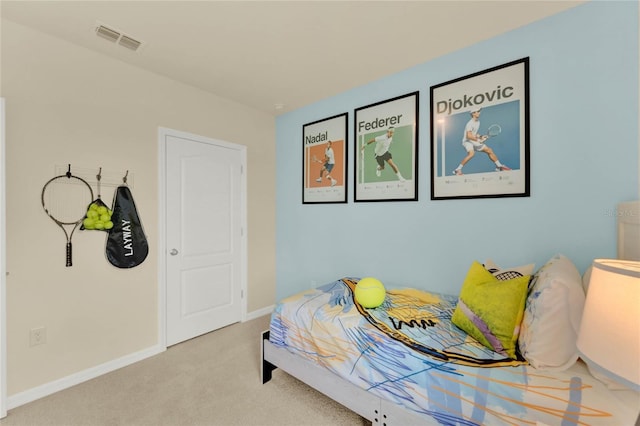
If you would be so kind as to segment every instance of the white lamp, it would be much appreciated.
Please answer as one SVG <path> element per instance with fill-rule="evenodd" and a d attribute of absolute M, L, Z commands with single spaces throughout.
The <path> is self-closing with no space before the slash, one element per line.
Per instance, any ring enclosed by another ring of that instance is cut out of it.
<path fill-rule="evenodd" d="M 640 261 L 596 259 L 593 264 L 583 315 L 577 341 L 577 349 L 590 368 L 636 391 L 640 390 Z"/>

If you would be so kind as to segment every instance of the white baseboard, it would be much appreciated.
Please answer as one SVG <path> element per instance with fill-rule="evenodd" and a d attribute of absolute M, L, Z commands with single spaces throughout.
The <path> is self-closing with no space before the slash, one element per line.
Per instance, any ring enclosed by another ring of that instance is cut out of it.
<path fill-rule="evenodd" d="M 247 313 L 247 317 L 244 321 L 249 321 L 260 317 L 266 315 L 270 315 L 273 311 L 275 305 L 272 305 L 258 310 Z"/>
<path fill-rule="evenodd" d="M 60 391 L 105 374 L 119 369 L 158 354 L 166 350 L 166 348 L 156 345 L 105 363 L 65 377 L 7 397 L 7 408 L 12 409 Z"/>
<path fill-rule="evenodd" d="M 82 371 L 13 395 L 7 397 L 7 409 L 12 409 L 84 382 L 119 369 L 158 354 L 167 350 L 161 345 L 156 345 L 148 348 Z M 246 321 L 252 320 L 273 313 L 274 305 L 273 305 L 248 313 Z"/>

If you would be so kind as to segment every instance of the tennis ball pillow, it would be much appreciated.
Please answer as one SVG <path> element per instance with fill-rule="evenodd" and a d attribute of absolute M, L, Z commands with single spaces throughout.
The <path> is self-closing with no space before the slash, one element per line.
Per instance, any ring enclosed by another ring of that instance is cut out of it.
<path fill-rule="evenodd" d="M 366 308 L 375 308 L 381 305 L 385 298 L 386 292 L 383 283 L 374 277 L 366 277 L 361 279 L 360 279 L 355 288 L 355 300 L 362 306 Z"/>

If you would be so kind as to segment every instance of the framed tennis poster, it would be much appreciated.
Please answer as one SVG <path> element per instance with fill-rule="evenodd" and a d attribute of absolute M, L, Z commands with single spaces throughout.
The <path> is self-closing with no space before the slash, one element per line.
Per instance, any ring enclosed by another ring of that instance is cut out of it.
<path fill-rule="evenodd" d="M 347 138 L 348 112 L 303 125 L 303 204 L 322 203 L 347 203 Z"/>
<path fill-rule="evenodd" d="M 520 197 L 530 196 L 529 161 L 529 57 L 502 65 L 431 87 L 431 200 L 463 198 Z"/>
<path fill-rule="evenodd" d="M 355 110 L 354 132 L 356 145 L 354 187 L 355 185 L 355 202 L 370 201 L 417 201 L 418 167 L 417 163 L 418 147 L 418 91 L 359 108 Z"/>

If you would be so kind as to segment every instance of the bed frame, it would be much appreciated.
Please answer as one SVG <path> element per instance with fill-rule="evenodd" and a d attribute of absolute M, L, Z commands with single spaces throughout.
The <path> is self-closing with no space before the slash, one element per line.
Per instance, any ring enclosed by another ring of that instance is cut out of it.
<path fill-rule="evenodd" d="M 261 370 L 262 383 L 264 384 L 271 380 L 273 372 L 277 367 L 351 410 L 376 425 L 392 426 L 396 425 L 400 426 L 438 424 L 429 422 L 428 418 L 420 416 L 402 406 L 372 394 L 343 379 L 337 375 L 313 363 L 290 352 L 286 349 L 275 346 L 269 340 L 269 330 L 262 332 L 261 341 L 261 353 L 262 357 Z"/>

